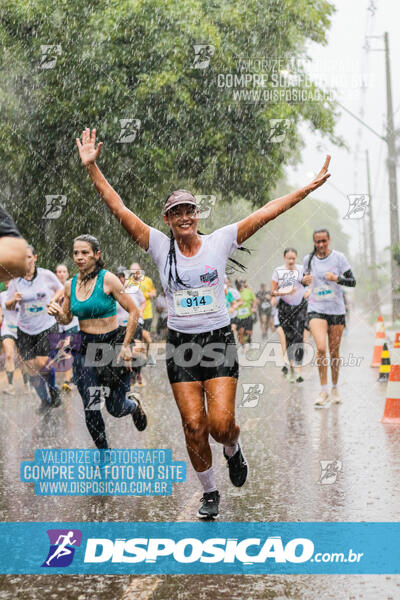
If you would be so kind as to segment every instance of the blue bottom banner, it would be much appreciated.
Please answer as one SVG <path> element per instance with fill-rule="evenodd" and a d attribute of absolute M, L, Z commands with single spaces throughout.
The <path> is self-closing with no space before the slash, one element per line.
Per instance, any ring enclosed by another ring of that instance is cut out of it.
<path fill-rule="evenodd" d="M 245 574 L 400 574 L 400 523 L 338 523 L 316 522 L 307 523 L 223 522 L 183 523 L 161 522 L 106 522 L 98 523 L 76 522 L 2 522 L 0 526 L 0 573 L 7 574 Z"/>

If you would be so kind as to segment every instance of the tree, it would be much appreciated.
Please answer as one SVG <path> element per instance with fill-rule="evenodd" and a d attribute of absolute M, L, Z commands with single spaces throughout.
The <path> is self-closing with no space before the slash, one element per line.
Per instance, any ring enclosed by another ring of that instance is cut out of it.
<path fill-rule="evenodd" d="M 42 261 L 50 267 L 70 253 L 71 237 L 88 231 L 98 236 L 112 261 L 120 262 L 118 257 L 130 248 L 130 241 L 107 213 L 78 160 L 74 140 L 85 126 L 96 127 L 105 147 L 99 166 L 127 204 L 151 225 L 160 215 L 164 196 L 173 189 L 187 187 L 200 194 L 221 194 L 228 203 L 244 197 L 254 206 L 267 202 L 288 161 L 295 161 L 302 143 L 296 127 L 302 119 L 337 142 L 333 132 L 335 115 L 333 106 L 315 86 L 308 87 L 302 78 L 306 44 L 311 40 L 324 45 L 334 6 L 327 0 L 269 0 L 232 0 L 98 0 L 92 3 L 75 0 L 3 0 L 0 22 L 0 39 L 2 47 L 0 93 L 0 175 L 3 202 L 9 207 L 24 235 L 38 246 L 43 255 Z M 47 196 L 59 196 L 61 214 L 57 219 L 45 218 Z M 263 101 L 263 93 L 290 90 L 291 95 Z M 312 100 L 296 102 L 294 92 L 315 93 Z M 226 83 L 236 76 L 237 88 L 231 89 Z M 258 92 L 240 97 L 232 92 Z M 266 60 L 259 66 L 256 59 L 261 56 Z M 279 132 L 276 121 L 286 126 Z M 244 75 L 250 76 L 250 83 L 245 85 Z"/>

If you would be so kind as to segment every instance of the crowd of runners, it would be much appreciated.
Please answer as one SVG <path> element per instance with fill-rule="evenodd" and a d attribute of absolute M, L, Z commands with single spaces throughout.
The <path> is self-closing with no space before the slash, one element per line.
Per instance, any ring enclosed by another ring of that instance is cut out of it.
<path fill-rule="evenodd" d="M 67 394 L 76 389 L 82 399 L 84 420 L 94 445 L 101 450 L 109 448 L 101 406 L 115 417 L 131 416 L 135 429 L 142 432 L 147 426 L 147 416 L 138 389 L 146 385 L 141 372 L 155 364 L 151 349 L 154 339 L 164 340 L 173 351 L 166 354 L 167 374 L 180 415 L 189 458 L 203 489 L 198 517 L 209 519 L 218 517 L 220 496 L 213 467 L 210 436 L 221 445 L 232 484 L 240 488 L 247 479 L 249 470 L 240 439 L 240 430 L 235 417 L 235 397 L 239 372 L 238 349 L 244 351 L 251 343 L 254 324 L 258 319 L 264 340 L 277 331 L 287 363 L 281 370 L 290 382 L 302 384 L 303 343 L 311 335 L 315 343 L 321 390 L 314 402 L 317 408 L 341 402 L 338 390 L 339 361 L 331 361 L 332 389 L 327 388 L 327 349 L 331 359 L 339 356 L 340 342 L 345 324 L 345 309 L 343 287 L 356 285 L 347 257 L 330 247 L 330 234 L 325 228 L 314 232 L 312 251 L 300 262 L 295 247 L 283 249 L 283 263 L 254 291 L 233 255 L 259 229 L 302 200 L 328 179 L 329 156 L 316 178 L 302 189 L 272 201 L 239 222 L 227 225 L 205 236 L 198 231 L 199 208 L 195 197 L 187 190 L 176 190 L 165 199 L 162 214 L 170 236 L 146 224 L 126 206 L 96 165 L 102 144 L 96 145 L 96 131 L 86 129 L 76 141 L 82 163 L 105 204 L 137 245 L 150 255 L 158 268 L 161 285 L 159 292 L 137 262 L 108 270 L 103 262 L 100 242 L 93 235 L 83 234 L 73 239 L 72 252 L 75 273 L 71 278 L 66 265 L 59 264 L 54 273 L 39 266 L 34 247 L 25 243 L 7 213 L 1 208 L 0 242 L 7 237 L 20 245 L 20 257 L 7 262 L 7 250 L 0 245 L 1 278 L 7 287 L 0 295 L 2 323 L 1 333 L 7 378 L 6 394 L 15 395 L 13 384 L 16 358 L 22 370 L 25 385 L 40 398 L 40 413 L 50 411 L 61 404 L 61 390 L 56 381 L 57 368 L 63 365 L 61 386 Z M 229 261 L 234 269 L 226 274 Z"/>

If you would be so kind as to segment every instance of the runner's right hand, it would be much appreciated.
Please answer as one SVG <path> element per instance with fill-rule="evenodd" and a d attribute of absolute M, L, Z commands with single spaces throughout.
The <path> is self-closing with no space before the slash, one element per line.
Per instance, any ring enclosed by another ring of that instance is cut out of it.
<path fill-rule="evenodd" d="M 82 133 L 82 144 L 80 138 L 76 138 L 76 142 L 81 160 L 84 166 L 95 163 L 99 155 L 102 145 L 101 141 L 95 149 L 96 138 L 96 129 L 93 129 L 91 133 L 89 128 L 86 128 Z"/>
<path fill-rule="evenodd" d="M 303 276 L 302 283 L 304 285 L 310 285 L 313 279 L 313 276 L 311 274 L 307 273 Z"/>
<path fill-rule="evenodd" d="M 62 309 L 60 305 L 55 301 L 51 301 L 48 306 L 47 309 L 48 314 L 54 317 L 62 312 Z"/>
<path fill-rule="evenodd" d="M 20 302 L 18 301 L 22 300 L 22 294 L 20 292 L 16 292 L 14 296 L 14 302 Z"/>

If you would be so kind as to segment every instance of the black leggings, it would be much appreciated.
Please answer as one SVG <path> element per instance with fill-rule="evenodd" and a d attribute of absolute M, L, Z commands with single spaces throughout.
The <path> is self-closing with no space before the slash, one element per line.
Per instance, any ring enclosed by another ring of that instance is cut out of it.
<path fill-rule="evenodd" d="M 288 359 L 297 365 L 301 365 L 304 356 L 303 339 L 303 335 L 306 318 L 307 302 L 303 299 L 299 305 L 295 306 L 289 305 L 280 299 L 278 307 L 278 312 L 279 322 L 283 329 L 286 340 Z"/>
<path fill-rule="evenodd" d="M 108 411 L 113 417 L 123 417 L 135 411 L 136 403 L 126 398 L 126 394 L 130 388 L 130 373 L 125 366 L 112 366 L 117 354 L 116 344 L 122 344 L 124 332 L 119 329 L 103 334 L 88 334 L 80 331 L 80 347 L 72 349 L 74 360 L 73 366 L 74 382 L 76 384 L 84 405 L 86 425 L 97 448 L 104 449 L 108 448 L 105 429 L 105 424 L 101 412 L 101 404 L 102 398 Z M 109 357 L 108 363 L 103 366 L 94 366 L 85 364 L 88 345 L 90 349 L 90 356 L 96 363 L 106 362 Z M 73 345 L 79 347 L 79 342 Z M 99 344 L 97 351 L 95 344 Z"/>

